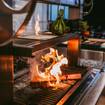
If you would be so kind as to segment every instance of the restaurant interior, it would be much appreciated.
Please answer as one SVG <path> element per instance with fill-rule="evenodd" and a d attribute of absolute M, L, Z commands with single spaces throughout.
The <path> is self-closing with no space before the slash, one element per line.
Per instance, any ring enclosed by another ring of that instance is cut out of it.
<path fill-rule="evenodd" d="M 0 0 L 0 105 L 105 105 L 105 50 L 105 16 L 104 12 L 105 8 L 104 0 L 42 0 Z"/>

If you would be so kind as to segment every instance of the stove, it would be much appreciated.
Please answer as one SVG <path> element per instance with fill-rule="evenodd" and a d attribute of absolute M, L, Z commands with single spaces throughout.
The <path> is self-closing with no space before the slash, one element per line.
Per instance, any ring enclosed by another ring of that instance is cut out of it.
<path fill-rule="evenodd" d="M 44 71 L 42 70 L 45 69 L 46 65 L 41 62 L 42 55 L 44 58 L 48 53 L 49 55 L 49 48 L 35 52 L 37 53 L 34 54 L 38 56 L 30 57 L 25 57 L 25 61 L 29 61 L 30 64 L 25 68 L 22 68 L 22 70 L 17 69 L 15 74 L 14 76 L 15 80 L 14 87 L 14 97 L 13 97 L 15 105 L 69 105 L 69 103 L 73 105 L 75 105 L 75 103 L 77 103 L 76 105 L 80 102 L 85 94 L 89 89 L 97 80 L 97 79 L 100 75 L 100 71 L 99 69 L 95 69 L 83 66 L 81 65 L 80 67 L 79 65 L 75 67 L 70 67 L 66 65 L 62 66 L 61 69 L 63 73 L 63 77 L 60 78 L 61 80 L 59 84 L 60 85 L 54 86 L 48 85 L 48 81 L 44 80 L 46 81 L 40 80 L 42 81 L 35 81 L 32 77 L 31 79 L 31 75 L 37 76 L 37 72 L 31 72 L 33 74 L 30 74 L 30 70 L 30 69 L 34 68 L 35 69 L 35 65 L 37 65 L 38 63 L 40 71 Z M 63 46 L 55 46 L 52 48 L 57 49 L 59 57 L 63 52 L 64 57 L 67 57 L 67 47 Z M 56 80 L 51 79 L 50 83 L 51 82 L 53 81 L 55 82 Z M 51 64 L 51 62 L 46 64 L 48 65 L 47 66 Z M 77 78 L 75 77 L 78 76 Z M 82 63 L 84 62 L 80 62 Z M 74 74 L 74 78 L 73 76 Z M 33 66 L 34 64 L 34 67 Z"/>
<path fill-rule="evenodd" d="M 63 81 L 62 86 L 60 83 L 60 86 L 56 88 L 57 87 L 46 87 L 48 88 L 40 87 L 34 88 L 30 86 L 30 79 L 28 78 L 29 76 L 30 75 L 26 74 L 23 76 L 22 76 L 15 80 L 14 89 L 14 104 L 17 105 L 56 105 L 54 104 L 59 105 L 69 105 L 70 102 L 73 105 L 76 103 L 78 103 L 80 102 L 87 91 L 88 91 L 89 87 L 91 87 L 97 80 L 100 75 L 99 71 L 95 69 L 91 71 L 89 71 L 84 73 L 82 79 L 78 79 L 76 80 L 74 79 L 66 81 Z M 76 104 L 77 105 L 79 104 Z"/>

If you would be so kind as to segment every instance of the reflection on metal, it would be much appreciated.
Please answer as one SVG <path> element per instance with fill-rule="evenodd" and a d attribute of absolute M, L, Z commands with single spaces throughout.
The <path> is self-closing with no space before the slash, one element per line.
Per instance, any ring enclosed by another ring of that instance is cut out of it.
<path fill-rule="evenodd" d="M 11 14 L 15 13 L 15 14 L 19 13 L 23 13 L 28 11 L 30 7 L 33 0 L 29 0 L 29 2 L 22 8 L 18 10 L 19 9 L 15 9 L 8 5 L 5 1 L 6 0 L 0 0 L 0 12 L 6 13 L 7 14 Z"/>

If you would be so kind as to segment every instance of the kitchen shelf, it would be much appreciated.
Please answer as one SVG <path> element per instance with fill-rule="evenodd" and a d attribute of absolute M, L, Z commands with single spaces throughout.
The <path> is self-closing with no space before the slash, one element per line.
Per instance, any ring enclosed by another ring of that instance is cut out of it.
<path fill-rule="evenodd" d="M 53 38 L 45 40 L 32 39 L 22 38 L 18 38 L 14 39 L 13 44 L 13 54 L 16 56 L 27 56 L 28 57 L 33 56 L 36 51 L 37 51 L 51 47 L 61 43 L 62 42 L 63 42 L 75 37 L 79 37 L 78 36 L 72 33 L 69 33 L 61 36 L 57 36 Z"/>
<path fill-rule="evenodd" d="M 21 37 L 17 38 L 12 38 L 8 41 L 7 41 L 0 45 L 0 55 L 8 55 L 21 56 L 28 57 L 32 57 L 36 51 L 42 50 L 56 45 L 66 41 L 72 38 L 75 38 L 79 36 L 77 35 L 72 33 L 68 33 L 66 34 L 61 36 L 57 36 L 49 39 L 44 40 L 46 39 L 43 40 L 41 39 L 22 38 Z"/>

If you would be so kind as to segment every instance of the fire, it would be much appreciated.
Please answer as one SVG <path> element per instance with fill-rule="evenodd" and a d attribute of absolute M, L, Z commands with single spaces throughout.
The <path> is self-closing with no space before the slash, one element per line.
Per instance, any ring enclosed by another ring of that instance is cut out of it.
<path fill-rule="evenodd" d="M 62 75 L 62 72 L 60 68 L 63 64 L 68 64 L 67 58 L 63 57 L 65 58 L 63 58 L 57 62 L 57 63 L 53 65 L 52 69 L 50 70 L 50 74 L 56 78 L 56 84 L 59 84 L 60 82 L 60 75 Z"/>
<path fill-rule="evenodd" d="M 40 19 L 38 14 L 37 16 L 35 26 L 35 35 L 37 35 L 38 36 L 40 31 L 40 27 L 39 23 Z"/>
<path fill-rule="evenodd" d="M 41 57 L 41 61 L 44 63 L 48 63 L 49 65 L 46 66 L 48 67 L 44 67 L 44 72 L 40 71 L 38 67 L 38 65 L 33 59 L 33 63 L 31 63 L 32 67 L 31 68 L 31 72 L 32 70 L 31 75 L 32 79 L 31 80 L 35 82 L 36 81 L 40 81 L 44 82 L 42 81 L 47 81 L 49 86 L 51 86 L 55 87 L 59 85 L 61 81 L 60 77 L 62 76 L 61 66 L 65 64 L 68 64 L 68 62 L 67 58 L 62 55 L 59 55 L 57 50 L 53 48 L 50 48 L 50 52 Z M 34 62 L 34 67 L 33 65 Z"/>
<path fill-rule="evenodd" d="M 45 67 L 45 72 L 47 72 L 50 76 L 51 78 L 51 76 L 55 78 L 56 79 L 56 83 L 54 84 L 49 81 L 49 83 L 52 87 L 52 85 L 56 85 L 60 83 L 60 77 L 62 74 L 61 68 L 60 67 L 64 64 L 68 64 L 68 62 L 67 58 L 62 55 L 59 55 L 57 50 L 53 48 L 50 48 L 50 53 L 45 54 L 47 55 L 42 56 L 42 60 L 44 60 L 48 62 L 52 59 L 52 63 L 46 68 Z"/>

